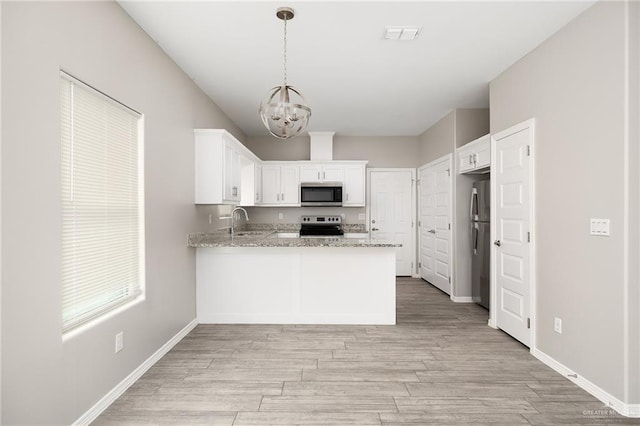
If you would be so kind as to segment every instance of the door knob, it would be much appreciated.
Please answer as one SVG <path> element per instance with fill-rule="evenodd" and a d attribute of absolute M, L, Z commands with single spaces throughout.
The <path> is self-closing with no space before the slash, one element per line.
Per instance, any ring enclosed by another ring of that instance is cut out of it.
<path fill-rule="evenodd" d="M 501 246 L 501 241 L 499 240 L 495 240 L 494 242 L 494 246 L 495 245 L 499 247 Z"/>
<path fill-rule="evenodd" d="M 378 228 L 373 228 L 370 230 L 374 231 L 378 231 L 380 229 Z"/>

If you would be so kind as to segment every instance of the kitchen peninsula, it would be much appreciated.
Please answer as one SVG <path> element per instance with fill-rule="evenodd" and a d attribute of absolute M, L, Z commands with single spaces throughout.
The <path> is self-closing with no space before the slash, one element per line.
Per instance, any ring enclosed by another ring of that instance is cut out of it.
<path fill-rule="evenodd" d="M 228 234 L 190 234 L 188 244 L 196 249 L 197 318 L 199 323 L 290 324 L 368 324 L 395 325 L 395 255 L 397 244 L 368 238 L 302 238 L 273 231 L 238 232 L 233 238 Z"/>

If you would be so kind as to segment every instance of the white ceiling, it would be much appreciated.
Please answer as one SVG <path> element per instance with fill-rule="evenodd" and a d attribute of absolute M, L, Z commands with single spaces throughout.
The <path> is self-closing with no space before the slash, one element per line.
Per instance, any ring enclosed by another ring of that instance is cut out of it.
<path fill-rule="evenodd" d="M 503 71 L 591 5 L 594 1 L 439 1 L 403 2 L 321 1 L 119 1 L 120 5 L 247 135 L 267 135 L 258 116 L 258 105 L 271 87 L 282 84 L 283 23 L 274 16 L 279 6 L 293 6 L 297 15 L 288 24 L 288 81 L 303 93 L 312 109 L 309 131 L 333 131 L 345 135 L 389 136 L 419 135 L 453 108 L 487 107 L 489 103 L 488 83 Z M 383 40 L 384 26 L 418 25 L 423 28 L 417 40 L 405 42 Z"/>

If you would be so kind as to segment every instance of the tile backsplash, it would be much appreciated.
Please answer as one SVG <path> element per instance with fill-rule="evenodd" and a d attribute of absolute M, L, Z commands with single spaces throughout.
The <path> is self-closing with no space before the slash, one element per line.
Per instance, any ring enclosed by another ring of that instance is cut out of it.
<path fill-rule="evenodd" d="M 355 229 L 366 229 L 366 220 L 359 219 L 360 215 L 365 215 L 366 208 L 320 207 L 246 207 L 250 219 L 249 225 L 267 224 L 276 225 L 280 228 L 291 225 L 298 225 L 300 222 L 300 217 L 304 215 L 345 215 L 343 222 L 346 225 L 358 225 L 352 232 L 361 232 Z M 234 206 L 228 205 L 196 205 L 198 220 L 201 225 L 195 232 L 215 232 L 229 227 L 231 223 L 229 219 L 218 219 L 229 215 Z M 243 214 L 236 223 L 237 229 L 241 229 L 245 223 Z M 211 223 L 209 223 L 209 215 L 211 215 Z M 282 219 L 279 218 L 282 213 Z"/>
<path fill-rule="evenodd" d="M 359 215 L 365 215 L 365 208 L 324 207 L 249 207 L 247 210 L 249 214 L 250 222 L 259 223 L 300 223 L 300 217 L 304 215 L 339 215 L 344 214 L 343 224 L 366 224 L 366 220 L 359 219 Z"/>

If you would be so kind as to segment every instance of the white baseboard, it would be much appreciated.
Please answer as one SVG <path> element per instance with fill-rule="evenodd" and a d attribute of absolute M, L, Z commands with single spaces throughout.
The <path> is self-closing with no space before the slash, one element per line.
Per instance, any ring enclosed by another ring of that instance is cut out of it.
<path fill-rule="evenodd" d="M 580 376 L 564 365 L 538 349 L 532 347 L 531 354 L 536 358 L 580 387 L 616 411 L 620 414 L 627 417 L 640 417 L 640 404 L 626 404 L 585 378 Z"/>
<path fill-rule="evenodd" d="M 451 300 L 457 303 L 475 303 L 475 302 L 472 297 L 459 297 L 451 295 Z"/>
<path fill-rule="evenodd" d="M 195 318 L 153 354 L 117 385 L 72 424 L 75 426 L 88 425 L 92 422 L 107 408 L 118 398 L 161 358 L 168 352 L 193 329 L 199 324 Z"/>

